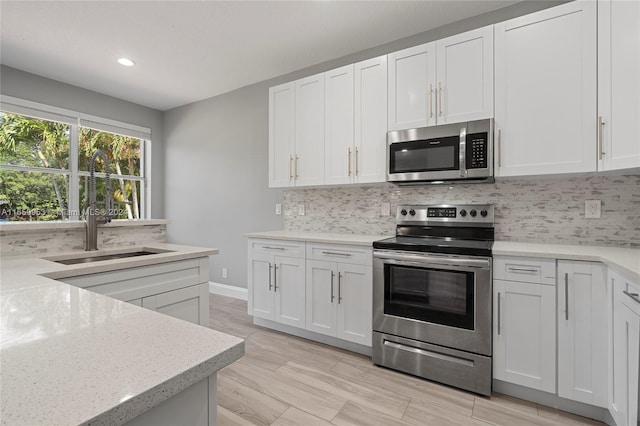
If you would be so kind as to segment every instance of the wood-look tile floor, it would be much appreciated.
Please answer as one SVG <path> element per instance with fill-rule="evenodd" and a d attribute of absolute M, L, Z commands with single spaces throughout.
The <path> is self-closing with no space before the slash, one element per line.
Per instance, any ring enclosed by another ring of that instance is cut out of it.
<path fill-rule="evenodd" d="M 441 426 L 464 425 L 482 426 L 493 425 L 603 425 L 592 420 L 500 394 L 484 397 L 386 369 L 374 366 L 369 358 L 364 356 L 256 326 L 247 312 L 246 301 L 215 295 L 210 295 L 210 327 L 245 339 L 245 356 L 218 373 L 218 424 L 222 426 L 233 425 L 267 425 L 290 426 L 341 425 L 428 425 Z"/>

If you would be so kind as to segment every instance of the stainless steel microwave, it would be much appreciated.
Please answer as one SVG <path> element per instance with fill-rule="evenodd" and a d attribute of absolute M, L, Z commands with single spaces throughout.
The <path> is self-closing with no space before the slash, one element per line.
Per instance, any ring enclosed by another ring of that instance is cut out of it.
<path fill-rule="evenodd" d="M 494 181 L 493 154 L 493 118 L 467 122 L 387 132 L 387 181 L 400 185 L 405 184 L 459 182 L 477 183 Z"/>

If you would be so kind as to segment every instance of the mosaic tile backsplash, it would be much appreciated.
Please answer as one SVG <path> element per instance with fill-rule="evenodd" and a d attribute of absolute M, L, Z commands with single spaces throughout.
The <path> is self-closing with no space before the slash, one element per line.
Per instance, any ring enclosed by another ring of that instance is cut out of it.
<path fill-rule="evenodd" d="M 393 235 L 395 231 L 395 214 L 397 205 L 401 204 L 486 203 L 495 205 L 495 228 L 497 240 L 539 243 L 595 245 L 623 247 L 640 247 L 640 175 L 613 176 L 591 175 L 592 176 L 499 179 L 495 184 L 473 184 L 410 186 L 400 187 L 389 184 L 286 190 L 284 194 L 284 229 L 290 230 L 355 234 Z M 586 219 L 584 213 L 585 200 L 597 199 L 602 201 L 602 217 L 598 219 Z M 391 203 L 391 215 L 386 216 L 380 215 L 381 203 Z M 305 203 L 305 216 L 298 215 L 298 205 Z"/>
<path fill-rule="evenodd" d="M 85 250 L 85 228 L 52 228 L 44 230 L 22 230 L 18 231 L 4 230 L 0 231 L 0 256 L 22 255 L 52 253 L 80 250 Z M 99 249 L 132 247 L 147 243 L 163 243 L 167 242 L 166 225 L 161 225 L 121 226 L 98 227 L 98 245 Z"/>

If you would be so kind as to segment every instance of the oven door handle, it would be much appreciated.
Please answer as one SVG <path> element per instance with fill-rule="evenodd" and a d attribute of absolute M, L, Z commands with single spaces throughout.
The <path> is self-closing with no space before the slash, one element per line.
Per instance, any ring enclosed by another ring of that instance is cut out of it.
<path fill-rule="evenodd" d="M 413 254 L 393 252 L 374 252 L 374 258 L 389 261 L 388 263 L 426 266 L 429 265 L 434 265 L 456 267 L 472 267 L 476 268 L 489 269 L 491 265 L 490 259 L 481 259 L 453 258 L 451 259 L 419 254 Z"/>

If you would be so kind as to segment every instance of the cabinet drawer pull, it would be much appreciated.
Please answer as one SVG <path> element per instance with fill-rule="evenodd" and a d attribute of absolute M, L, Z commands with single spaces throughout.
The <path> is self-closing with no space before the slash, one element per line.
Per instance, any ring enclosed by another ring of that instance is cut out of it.
<path fill-rule="evenodd" d="M 282 247 L 275 247 L 267 246 L 263 246 L 263 249 L 278 250 L 286 250 L 286 248 Z"/>
<path fill-rule="evenodd" d="M 336 255 L 341 256 L 350 257 L 353 255 L 349 253 L 334 252 L 330 251 L 322 251 L 322 254 L 329 255 Z"/>
<path fill-rule="evenodd" d="M 502 293 L 498 292 L 498 298 L 497 303 L 498 301 L 497 312 L 497 317 L 498 315 L 497 322 L 497 334 L 500 335 L 501 333 L 501 294 Z"/>
<path fill-rule="evenodd" d="M 334 280 L 335 274 L 332 269 L 331 274 L 331 295 L 330 302 L 333 303 L 335 297 L 334 296 Z"/>
<path fill-rule="evenodd" d="M 517 272 L 538 273 L 539 272 L 538 269 L 524 268 L 508 267 L 509 272 L 510 271 Z"/>
<path fill-rule="evenodd" d="M 640 295 L 637 293 L 633 293 L 626 291 L 624 291 L 622 292 L 633 300 L 638 303 L 640 303 Z"/>
<path fill-rule="evenodd" d="M 565 273 L 565 320 L 569 321 L 569 306 L 568 287 L 568 273 Z"/>
<path fill-rule="evenodd" d="M 269 263 L 269 274 L 268 281 L 269 291 L 271 291 L 272 287 L 272 265 L 273 264 Z"/>

